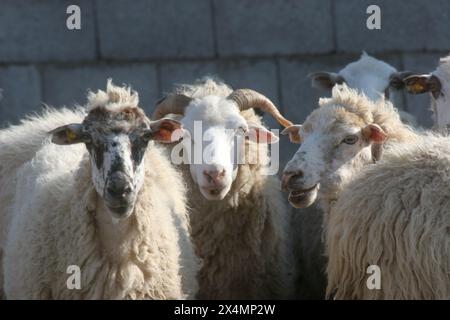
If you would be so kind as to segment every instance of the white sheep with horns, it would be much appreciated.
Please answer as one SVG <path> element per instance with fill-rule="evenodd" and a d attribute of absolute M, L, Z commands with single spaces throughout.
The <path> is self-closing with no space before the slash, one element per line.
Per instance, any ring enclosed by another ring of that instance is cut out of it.
<path fill-rule="evenodd" d="M 70 124 L 54 129 L 51 133 L 53 143 L 46 141 L 33 159 L 18 169 L 17 188 L 11 208 L 12 212 L 3 249 L 4 285 L 6 297 L 12 299 L 177 299 L 193 296 L 197 290 L 196 275 L 199 265 L 190 240 L 184 186 L 179 173 L 174 169 L 162 148 L 152 141 L 169 142 L 176 138 L 175 132 L 180 130 L 181 124 L 171 119 L 149 120 L 138 106 L 138 95 L 129 88 L 116 87 L 109 81 L 106 92 L 90 93 L 87 114 L 82 123 Z M 75 267 L 80 269 L 80 285 L 79 289 L 70 287 L 68 270 Z M 78 144 L 71 146 L 58 145 Z"/>
<path fill-rule="evenodd" d="M 158 104 L 153 117 L 157 119 L 169 114 L 178 114 L 183 125 L 189 135 L 184 137 L 182 144 L 172 150 L 172 155 L 182 153 L 185 161 L 181 164 L 189 189 L 189 200 L 192 235 L 198 256 L 202 259 L 203 264 L 198 276 L 199 284 L 198 298 L 209 299 L 253 299 L 282 298 L 290 295 L 291 280 L 291 269 L 289 216 L 279 188 L 280 183 L 275 172 L 270 176 L 267 171 L 266 164 L 269 158 L 267 144 L 276 142 L 278 138 L 261 124 L 261 118 L 257 116 L 252 108 L 258 108 L 269 113 L 284 126 L 288 126 L 292 123 L 285 119 L 269 99 L 261 94 L 249 89 L 233 90 L 225 84 L 212 78 L 205 78 L 191 85 L 182 85 Z M 198 162 L 190 161 L 196 156 L 198 147 L 202 147 L 205 152 Z M 237 153 L 246 159 L 239 159 L 234 158 Z M 196 125 L 201 121 L 201 127 Z"/>

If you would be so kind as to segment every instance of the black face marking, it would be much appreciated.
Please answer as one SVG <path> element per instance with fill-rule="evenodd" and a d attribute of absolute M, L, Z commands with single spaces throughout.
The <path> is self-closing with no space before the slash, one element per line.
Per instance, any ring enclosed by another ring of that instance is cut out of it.
<path fill-rule="evenodd" d="M 124 172 L 125 170 L 125 169 L 124 165 L 123 160 L 120 156 L 116 156 L 116 158 L 114 159 L 110 168 L 110 172 L 115 172 L 120 171 Z"/>
<path fill-rule="evenodd" d="M 145 153 L 147 145 L 148 145 L 148 140 L 140 137 L 135 138 L 131 143 L 131 153 L 133 168 L 134 171 L 136 168 L 141 162 Z"/>
<path fill-rule="evenodd" d="M 88 151 L 92 158 L 93 157 L 94 157 L 95 163 L 97 168 L 100 169 L 103 164 L 104 157 L 104 153 L 108 151 L 108 147 L 101 143 L 88 142 L 86 145 Z"/>

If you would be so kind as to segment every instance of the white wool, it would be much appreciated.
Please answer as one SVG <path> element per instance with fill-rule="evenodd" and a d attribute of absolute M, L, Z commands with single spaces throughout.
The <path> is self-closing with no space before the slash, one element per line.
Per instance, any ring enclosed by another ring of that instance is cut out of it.
<path fill-rule="evenodd" d="M 376 165 L 366 167 L 355 180 L 348 185 L 332 208 L 327 230 L 327 249 L 329 260 L 327 271 L 329 281 L 327 294 L 338 299 L 450 299 L 450 239 L 449 235 L 450 215 L 448 214 L 450 185 L 450 145 L 448 137 L 433 136 L 429 134 L 423 136 L 423 141 L 412 144 L 401 144 L 388 150 L 381 161 Z M 381 285 L 379 290 L 369 290 L 366 283 L 369 276 L 366 269 L 370 265 L 377 265 L 381 271 Z"/>
<path fill-rule="evenodd" d="M 384 92 L 389 84 L 390 76 L 397 71 L 395 68 L 385 62 L 368 55 L 364 51 L 359 60 L 356 61 L 349 64 L 337 73 L 342 76 L 349 87 L 357 89 L 371 99 L 375 101 L 384 96 Z"/>

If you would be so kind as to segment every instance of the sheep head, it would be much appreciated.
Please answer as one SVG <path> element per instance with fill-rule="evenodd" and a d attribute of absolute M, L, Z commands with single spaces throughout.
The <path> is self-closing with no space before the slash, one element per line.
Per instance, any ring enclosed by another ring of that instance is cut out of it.
<path fill-rule="evenodd" d="M 184 162 L 189 164 L 192 178 L 205 198 L 209 200 L 221 200 L 228 194 L 237 175 L 239 164 L 245 163 L 244 154 L 245 145 L 247 141 L 262 144 L 268 144 L 278 142 L 278 137 L 258 123 L 248 122 L 240 113 L 251 108 L 258 108 L 269 113 L 280 123 L 284 126 L 291 126 L 291 122 L 283 117 L 271 101 L 263 95 L 255 91 L 247 89 L 241 89 L 232 92 L 228 97 L 223 97 L 212 95 L 197 98 L 193 98 L 180 94 L 173 94 L 158 103 L 153 118 L 160 118 L 170 113 L 181 114 L 181 121 L 185 129 L 185 135 L 181 145 Z"/>
<path fill-rule="evenodd" d="M 175 120 L 167 119 L 162 119 L 155 121 L 150 121 L 139 107 L 137 93 L 133 92 L 128 88 L 116 87 L 109 81 L 106 92 L 101 91 L 89 94 L 89 110 L 83 122 L 78 124 L 70 124 L 56 128 L 50 132 L 53 143 L 64 145 L 79 143 L 84 143 L 89 153 L 91 161 L 92 181 L 97 192 L 102 198 L 106 206 L 114 218 L 118 219 L 130 216 L 133 211 L 137 195 L 143 184 L 145 172 L 144 156 L 151 140 L 170 142 L 177 139 L 176 133 L 181 129 L 181 124 Z"/>
<path fill-rule="evenodd" d="M 365 95 L 371 100 L 376 101 L 382 98 L 388 99 L 400 110 L 404 109 L 403 104 L 403 92 L 404 86 L 403 79 L 413 73 L 406 71 L 398 71 L 393 67 L 385 62 L 374 58 L 363 52 L 360 59 L 349 64 L 337 73 L 321 71 L 313 73 L 309 75 L 312 81 L 312 87 L 321 88 L 330 91 L 335 85 L 339 85 L 345 83 L 348 87 L 352 88 Z M 405 115 L 403 119 L 404 123 L 414 124 L 415 120 Z"/>
<path fill-rule="evenodd" d="M 404 83 L 408 92 L 412 94 L 420 94 L 428 92 L 430 93 L 432 101 L 432 109 L 434 113 L 436 125 L 441 132 L 447 134 L 450 128 L 450 56 L 440 59 L 440 63 L 436 70 L 428 74 L 412 74 L 402 80 Z"/>
<path fill-rule="evenodd" d="M 302 125 L 298 125 L 287 128 L 281 133 L 290 135 L 292 141 L 301 144 L 298 150 L 285 167 L 282 179 L 282 188 L 289 193 L 289 201 L 294 207 L 301 208 L 311 205 L 318 199 L 329 201 L 336 198 L 343 185 L 347 182 L 366 164 L 372 163 L 380 158 L 383 144 L 387 136 L 386 130 L 376 123 L 373 111 L 386 107 L 395 119 L 393 121 L 401 125 L 400 119 L 391 105 L 386 102 L 379 102 L 388 106 L 375 105 L 363 95 L 359 95 L 356 91 L 348 89 L 345 84 L 341 87 L 333 88 L 333 97 L 329 99 L 321 99 L 320 106 L 310 114 Z"/>

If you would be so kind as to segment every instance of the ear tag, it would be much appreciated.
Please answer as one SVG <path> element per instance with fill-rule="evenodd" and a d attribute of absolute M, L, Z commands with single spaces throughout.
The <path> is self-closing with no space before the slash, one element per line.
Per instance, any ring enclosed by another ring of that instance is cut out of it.
<path fill-rule="evenodd" d="M 68 142 L 72 142 L 76 140 L 77 136 L 76 135 L 72 130 L 68 129 L 66 129 L 66 137 L 68 141 Z"/>
<path fill-rule="evenodd" d="M 411 90 L 414 92 L 422 92 L 424 90 L 424 86 L 418 82 L 416 82 L 412 85 L 411 86 Z"/>

